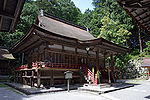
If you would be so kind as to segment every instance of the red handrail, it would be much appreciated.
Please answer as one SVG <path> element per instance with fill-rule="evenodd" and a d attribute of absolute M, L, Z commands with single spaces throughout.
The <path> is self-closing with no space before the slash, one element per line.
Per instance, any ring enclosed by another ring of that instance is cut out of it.
<path fill-rule="evenodd" d="M 89 79 L 89 76 L 91 80 L 94 85 L 95 83 L 96 82 L 97 85 L 97 81 L 95 81 L 94 77 L 94 72 L 93 72 L 85 66 L 83 66 L 83 70 Z"/>

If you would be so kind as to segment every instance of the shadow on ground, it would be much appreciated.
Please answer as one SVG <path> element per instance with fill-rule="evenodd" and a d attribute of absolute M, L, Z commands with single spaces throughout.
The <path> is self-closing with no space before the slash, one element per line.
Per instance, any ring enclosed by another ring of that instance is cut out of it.
<path fill-rule="evenodd" d="M 150 99 L 150 95 L 149 95 L 144 98 Z"/>
<path fill-rule="evenodd" d="M 28 97 L 24 94 L 6 85 L 2 82 L 0 82 L 0 100 L 25 100 L 23 99 Z"/>

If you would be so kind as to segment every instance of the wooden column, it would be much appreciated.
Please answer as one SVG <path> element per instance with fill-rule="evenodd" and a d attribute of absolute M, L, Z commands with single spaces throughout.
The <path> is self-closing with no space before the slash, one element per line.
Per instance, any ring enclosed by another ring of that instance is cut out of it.
<path fill-rule="evenodd" d="M 14 71 L 14 81 L 16 84 L 16 71 Z"/>
<path fill-rule="evenodd" d="M 40 88 L 41 83 L 40 80 L 41 82 L 40 75 L 41 77 L 41 72 L 39 68 L 37 71 L 37 88 Z"/>
<path fill-rule="evenodd" d="M 104 53 L 104 69 L 105 67 L 105 51 Z"/>
<path fill-rule="evenodd" d="M 75 50 L 75 54 L 76 54 L 75 58 L 76 60 L 76 64 L 78 64 L 78 58 L 77 53 L 78 55 L 77 48 L 76 46 Z"/>
<path fill-rule="evenodd" d="M 23 84 L 25 84 L 25 78 L 24 75 L 25 77 L 25 72 L 23 70 Z"/>
<path fill-rule="evenodd" d="M 51 77 L 50 82 L 50 86 L 54 86 L 54 72 L 55 71 L 51 70 Z"/>
<path fill-rule="evenodd" d="M 25 71 L 24 77 L 25 75 L 24 81 L 24 85 L 27 85 L 27 80 L 26 75 L 27 77 L 27 71 Z"/>
<path fill-rule="evenodd" d="M 114 83 L 115 81 L 114 75 L 114 71 L 113 60 L 113 54 L 110 55 L 111 63 L 111 74 L 113 81 Z"/>
<path fill-rule="evenodd" d="M 23 79 L 22 75 L 23 77 L 23 72 L 21 70 L 21 78 L 20 76 L 21 80 L 21 83 L 23 83 Z"/>
<path fill-rule="evenodd" d="M 110 73 L 111 69 L 110 71 L 111 64 L 110 66 L 110 60 L 108 58 L 108 83 L 111 83 L 111 77 Z"/>
<path fill-rule="evenodd" d="M 34 85 L 34 70 L 32 70 L 32 74 L 31 81 L 31 87 L 35 86 Z"/>
<path fill-rule="evenodd" d="M 97 83 L 96 84 L 98 83 L 99 75 L 99 49 L 97 49 L 96 54 L 96 72 L 95 76 L 96 74 L 95 79 L 97 79 Z"/>

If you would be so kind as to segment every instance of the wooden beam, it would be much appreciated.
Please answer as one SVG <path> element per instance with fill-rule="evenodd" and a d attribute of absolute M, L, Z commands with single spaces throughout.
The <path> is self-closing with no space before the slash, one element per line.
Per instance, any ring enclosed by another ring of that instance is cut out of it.
<path fill-rule="evenodd" d="M 23 4 L 24 4 L 26 0 L 18 0 L 18 1 L 14 15 L 15 17 L 14 21 L 13 19 L 12 21 L 9 32 L 15 31 L 14 30 L 14 28 L 17 22 L 19 17 L 21 16 L 19 16 L 21 13 L 22 8 L 23 10 Z"/>
<path fill-rule="evenodd" d="M 103 45 L 102 44 L 99 48 L 106 51 L 110 51 L 118 53 L 123 53 L 126 52 L 122 50 L 117 48 L 118 49 L 114 49 L 114 48 Z"/>
<path fill-rule="evenodd" d="M 129 0 L 127 1 L 125 0 L 125 4 L 128 5 L 136 3 L 140 3 L 140 0 Z"/>
<path fill-rule="evenodd" d="M 138 14 L 135 16 L 134 15 L 135 18 L 140 16 L 146 13 L 147 11 L 148 10 L 143 10 L 143 12 Z"/>
<path fill-rule="evenodd" d="M 131 13 L 137 10 L 138 9 L 131 9 L 133 10 L 129 11 Z"/>
<path fill-rule="evenodd" d="M 150 14 L 136 21 L 139 21 L 140 23 L 140 21 L 145 19 L 149 17 L 150 17 Z"/>
<path fill-rule="evenodd" d="M 4 0 L 3 8 L 2 11 L 5 11 L 6 6 L 7 2 L 7 0 Z M 0 30 L 2 30 L 3 17 L 4 16 L 1 16 L 0 25 Z M 1 14 L 0 13 L 0 15 L 1 15 Z M 3 13 L 3 15 L 4 15 L 4 14 Z"/>
<path fill-rule="evenodd" d="M 123 3 L 119 0 L 117 0 L 118 4 L 128 13 L 133 20 L 135 20 L 135 21 L 138 25 L 142 25 L 140 26 L 142 27 L 149 32 L 145 27 L 146 26 L 144 26 L 133 16 L 134 15 L 130 13 L 128 8 L 124 8 L 124 7 Z M 135 7 L 134 9 L 136 9 Z"/>
<path fill-rule="evenodd" d="M 150 23 L 150 21 L 147 22 L 142 25 L 146 26 L 149 25 Z M 146 28 L 147 28 L 148 27 L 146 27 Z"/>
<path fill-rule="evenodd" d="M 3 11 L 0 11 L 0 16 L 3 18 L 8 18 L 14 20 L 15 18 L 13 15 Z"/>
<path fill-rule="evenodd" d="M 23 48 L 22 48 L 18 51 L 24 52 L 28 50 L 30 50 L 38 45 L 42 43 L 43 42 L 39 39 L 33 42 L 27 46 Z"/>

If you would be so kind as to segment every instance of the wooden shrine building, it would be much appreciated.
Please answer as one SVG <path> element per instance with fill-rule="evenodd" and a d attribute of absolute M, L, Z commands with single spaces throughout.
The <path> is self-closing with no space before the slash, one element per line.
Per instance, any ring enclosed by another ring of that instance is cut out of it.
<path fill-rule="evenodd" d="M 62 19 L 56 17 L 46 13 L 41 13 L 43 14 L 38 15 L 36 22 L 32 26 L 28 32 L 11 50 L 12 53 L 17 54 L 22 54 L 22 58 L 25 64 L 20 67 L 16 68 L 15 81 L 18 82 L 31 85 L 31 86 L 35 86 L 40 87 L 41 84 L 48 85 L 52 86 L 56 84 L 65 84 L 66 82 L 64 72 L 67 71 L 73 71 L 73 78 L 70 83 L 80 83 L 89 82 L 93 84 L 97 84 L 104 81 L 104 80 L 108 82 L 114 81 L 114 76 L 113 72 L 117 71 L 115 67 L 113 67 L 113 56 L 119 54 L 124 53 L 128 51 L 128 49 L 115 44 L 108 41 L 102 38 L 98 38 L 98 39 L 94 37 L 88 32 L 86 28 L 72 23 Z M 109 64 L 109 67 L 105 68 L 105 58 L 109 56 L 111 60 Z M 101 81 L 100 79 L 101 76 Z"/>

